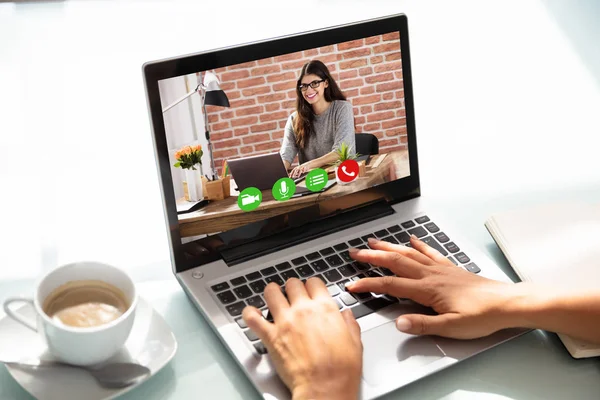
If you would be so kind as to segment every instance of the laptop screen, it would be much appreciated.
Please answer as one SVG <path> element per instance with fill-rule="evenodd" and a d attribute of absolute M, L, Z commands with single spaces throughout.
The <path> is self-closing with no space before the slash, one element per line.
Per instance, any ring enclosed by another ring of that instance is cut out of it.
<path fill-rule="evenodd" d="M 377 211 L 356 212 L 385 203 L 381 210 L 389 210 L 389 204 L 419 194 L 406 17 L 392 16 L 307 33 L 145 64 L 144 71 L 158 165 L 172 244 L 172 255 L 177 272 L 222 258 L 231 265 L 328 233 L 352 222 L 352 215 L 358 216 L 356 222 L 368 215 L 378 216 Z"/>

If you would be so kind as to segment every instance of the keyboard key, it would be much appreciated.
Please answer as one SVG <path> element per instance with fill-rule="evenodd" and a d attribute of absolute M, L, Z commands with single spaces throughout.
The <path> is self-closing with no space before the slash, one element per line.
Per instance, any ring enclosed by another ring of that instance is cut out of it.
<path fill-rule="evenodd" d="M 470 263 L 464 266 L 468 271 L 476 274 L 480 272 L 482 270 L 474 263 Z"/>
<path fill-rule="evenodd" d="M 352 281 L 356 281 L 360 279 L 366 278 L 367 276 L 365 274 L 361 273 L 351 278 Z"/>
<path fill-rule="evenodd" d="M 451 253 L 455 253 L 461 250 L 460 249 L 454 242 L 453 242 L 451 242 L 444 245 L 444 247 Z"/>
<path fill-rule="evenodd" d="M 301 265 L 307 262 L 306 258 L 302 256 L 291 260 L 292 264 L 295 266 Z"/>
<path fill-rule="evenodd" d="M 308 265 L 304 265 L 299 267 L 298 267 L 295 269 L 301 277 L 305 278 L 314 274 L 314 270 L 309 266 Z"/>
<path fill-rule="evenodd" d="M 374 233 L 377 238 L 381 238 L 386 236 L 388 235 L 388 231 L 386 229 L 382 229 L 382 230 L 377 231 Z"/>
<path fill-rule="evenodd" d="M 341 293 L 341 291 L 337 285 L 328 285 L 327 288 L 330 295 L 331 296 L 333 297 Z"/>
<path fill-rule="evenodd" d="M 294 270 L 290 270 L 282 273 L 281 274 L 284 280 L 286 281 L 291 278 L 299 278 L 299 275 Z"/>
<path fill-rule="evenodd" d="M 267 349 L 266 348 L 262 342 L 259 342 L 254 344 L 254 347 L 258 353 L 262 355 L 267 353 Z"/>
<path fill-rule="evenodd" d="M 460 263 L 465 264 L 470 262 L 470 258 L 465 254 L 462 252 L 454 255 L 455 257 Z"/>
<path fill-rule="evenodd" d="M 226 305 L 234 302 L 237 300 L 233 293 L 231 291 L 227 290 L 228 291 L 222 292 L 217 294 L 217 296 L 222 303 Z"/>
<path fill-rule="evenodd" d="M 355 262 L 352 263 L 353 267 L 360 271 L 366 271 L 370 269 L 371 268 L 369 264 L 364 263 L 355 261 Z"/>
<path fill-rule="evenodd" d="M 383 275 L 378 274 L 375 270 L 370 270 L 365 272 L 365 275 L 367 275 L 367 277 L 375 278 L 379 278 Z"/>
<path fill-rule="evenodd" d="M 314 270 L 318 272 L 322 272 L 328 269 L 329 269 L 329 267 L 327 263 L 323 260 L 322 259 L 310 263 L 311 267 L 315 269 Z"/>
<path fill-rule="evenodd" d="M 381 239 L 381 240 L 394 244 L 399 244 L 398 240 L 394 237 L 393 236 L 390 236 L 386 237 Z"/>
<path fill-rule="evenodd" d="M 341 308 L 342 310 L 343 306 L 341 302 L 338 297 L 335 297 L 334 300 L 340 310 Z"/>
<path fill-rule="evenodd" d="M 393 234 L 398 232 L 402 229 L 401 228 L 399 225 L 395 225 L 388 228 L 387 227 L 388 232 L 389 232 Z"/>
<path fill-rule="evenodd" d="M 396 301 L 383 297 L 379 297 L 365 302 L 351 308 L 351 310 L 355 318 L 356 319 L 370 314 L 383 308 L 393 304 L 397 303 L 397 299 Z"/>
<path fill-rule="evenodd" d="M 452 257 L 450 256 L 447 257 L 453 264 L 458 265 L 457 261 Z"/>
<path fill-rule="evenodd" d="M 443 232 L 438 232 L 440 233 L 437 233 L 433 236 L 441 243 L 445 243 L 449 241 L 450 240 L 447 235 Z"/>
<path fill-rule="evenodd" d="M 410 234 L 412 234 L 418 237 L 419 238 L 426 236 L 428 233 L 423 227 L 419 226 L 416 227 L 408 230 L 409 235 Z"/>
<path fill-rule="evenodd" d="M 245 329 L 247 328 L 247 325 L 243 319 L 244 318 L 238 318 L 240 319 L 236 319 L 236 322 L 240 328 Z"/>
<path fill-rule="evenodd" d="M 355 247 L 361 245 L 363 242 L 364 241 L 360 238 L 355 238 L 357 239 L 353 239 L 348 242 L 351 245 L 349 246 Z"/>
<path fill-rule="evenodd" d="M 320 254 L 323 256 L 325 256 L 330 255 L 335 253 L 334 249 L 331 247 L 330 247 L 320 250 Z"/>
<path fill-rule="evenodd" d="M 306 257 L 309 261 L 313 261 L 321 258 L 321 256 L 318 252 L 314 252 L 306 255 Z"/>
<path fill-rule="evenodd" d="M 255 341 L 259 340 L 258 336 L 251 330 L 246 330 L 244 332 L 247 338 L 251 341 Z"/>
<path fill-rule="evenodd" d="M 406 229 L 413 228 L 415 225 L 416 224 L 412 221 L 407 221 L 400 224 Z"/>
<path fill-rule="evenodd" d="M 385 276 L 396 276 L 395 273 L 390 270 L 386 268 L 380 268 L 379 271 Z"/>
<path fill-rule="evenodd" d="M 344 262 L 338 255 L 332 255 L 325 258 L 325 259 L 330 266 L 332 267 L 336 267 L 345 263 Z"/>
<path fill-rule="evenodd" d="M 349 277 L 355 274 L 357 272 L 356 271 L 350 264 L 339 267 L 337 270 L 339 272 L 345 277 Z"/>
<path fill-rule="evenodd" d="M 408 233 L 404 231 L 395 235 L 395 238 L 401 243 L 408 243 L 410 239 L 410 237 Z"/>
<path fill-rule="evenodd" d="M 230 281 L 234 286 L 237 286 L 246 282 L 247 281 L 245 277 L 244 276 L 240 276 L 240 277 L 235 278 Z"/>
<path fill-rule="evenodd" d="M 238 298 L 244 299 L 244 298 L 252 296 L 252 291 L 245 285 L 241 286 L 240 286 L 233 289 L 234 293 L 238 296 Z"/>
<path fill-rule="evenodd" d="M 428 216 L 422 216 L 415 219 L 415 220 L 418 224 L 422 224 L 431 220 L 429 218 Z"/>
<path fill-rule="evenodd" d="M 375 235 L 371 233 L 372 234 L 370 234 L 363 236 L 362 235 L 362 239 L 365 241 L 363 242 L 367 242 L 369 238 L 375 238 Z"/>
<path fill-rule="evenodd" d="M 283 286 L 285 283 L 283 279 L 278 275 L 272 275 L 267 277 L 266 276 L 265 281 L 268 283 L 266 284 L 273 282 L 281 286 Z"/>
<path fill-rule="evenodd" d="M 346 306 L 350 306 L 357 303 L 358 302 L 356 298 L 347 292 L 342 292 L 339 297 L 341 300 Z"/>
<path fill-rule="evenodd" d="M 342 279 L 342 277 L 340 273 L 336 270 L 331 270 L 323 272 L 323 275 L 329 282 L 334 283 Z"/>
<path fill-rule="evenodd" d="M 432 247 L 438 251 L 444 256 L 448 255 L 448 253 L 432 236 L 428 236 L 421 239 L 422 241 Z"/>
<path fill-rule="evenodd" d="M 370 292 L 365 292 L 363 293 L 352 293 L 352 296 L 361 301 L 367 300 L 367 299 L 371 298 L 371 296 Z"/>
<path fill-rule="evenodd" d="M 276 273 L 277 272 L 275 268 L 273 267 L 270 267 L 263 269 L 260 271 L 264 277 L 265 276 L 272 275 Z"/>
<path fill-rule="evenodd" d="M 248 305 L 253 306 L 257 308 L 263 308 L 261 307 L 265 306 L 265 302 L 263 300 L 260 296 L 256 296 L 249 298 L 246 300 Z"/>
<path fill-rule="evenodd" d="M 368 249 L 370 248 L 366 245 L 361 245 L 356 247 L 358 248 L 356 249 Z"/>
<path fill-rule="evenodd" d="M 219 292 L 229 288 L 229 284 L 226 282 L 221 282 L 223 283 L 216 284 L 212 286 L 211 287 L 214 292 Z"/>
<path fill-rule="evenodd" d="M 255 293 L 259 293 L 259 294 L 263 293 L 265 286 L 266 288 L 266 283 L 262 279 L 260 280 L 251 282 L 250 285 L 250 286 Z"/>
<path fill-rule="evenodd" d="M 244 301 L 239 301 L 239 302 L 225 306 L 230 315 L 234 317 L 237 316 L 241 315 L 242 312 L 246 305 Z"/>
<path fill-rule="evenodd" d="M 340 251 L 344 250 L 348 248 L 348 245 L 345 243 L 340 243 L 338 244 L 333 246 L 336 251 Z"/>
<path fill-rule="evenodd" d="M 354 261 L 350 256 L 348 251 L 344 251 L 339 254 L 344 261 L 346 262 L 350 262 Z"/>
<path fill-rule="evenodd" d="M 283 262 L 276 265 L 275 264 L 275 268 L 279 271 L 283 271 L 288 269 L 291 268 L 291 264 L 288 262 Z"/>
<path fill-rule="evenodd" d="M 424 225 L 424 226 L 430 233 L 434 233 L 439 232 L 440 229 L 439 228 L 435 223 L 431 222 Z"/>
<path fill-rule="evenodd" d="M 342 292 L 347 292 L 346 286 L 346 283 L 351 282 L 351 280 L 346 279 L 342 281 L 337 283 L 338 286 Z"/>
<path fill-rule="evenodd" d="M 246 275 L 245 277 L 249 280 L 251 281 L 254 280 L 261 278 L 261 276 L 260 272 L 253 272 L 251 273 Z"/>

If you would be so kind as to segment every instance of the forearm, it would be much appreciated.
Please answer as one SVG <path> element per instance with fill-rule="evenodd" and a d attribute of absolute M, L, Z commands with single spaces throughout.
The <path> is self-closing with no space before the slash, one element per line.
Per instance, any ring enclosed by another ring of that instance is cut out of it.
<path fill-rule="evenodd" d="M 558 290 L 549 288 L 536 287 L 532 285 L 520 283 L 514 287 L 521 285 L 507 308 L 510 320 L 509 325 L 549 331 L 568 335 L 577 338 L 596 343 L 600 343 L 600 291 L 585 291 L 581 290 L 575 291 Z"/>
<path fill-rule="evenodd" d="M 327 387 L 323 388 L 309 387 L 303 387 L 295 389 L 292 394 L 292 400 L 354 400 L 358 399 L 359 387 L 351 384 L 351 388 L 346 387 L 340 390 Z"/>
<path fill-rule="evenodd" d="M 338 157 L 336 153 L 332 151 L 332 152 L 326 154 L 320 157 L 307 162 L 303 164 L 311 169 L 318 168 L 328 167 L 331 164 L 338 160 Z"/>

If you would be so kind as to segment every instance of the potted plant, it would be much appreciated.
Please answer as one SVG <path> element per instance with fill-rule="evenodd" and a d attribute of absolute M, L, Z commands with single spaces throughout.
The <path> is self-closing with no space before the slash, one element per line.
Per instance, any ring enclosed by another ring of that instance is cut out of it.
<path fill-rule="evenodd" d="M 186 146 L 182 148 L 175 153 L 175 157 L 176 161 L 174 165 L 177 168 L 182 168 L 185 174 L 184 189 L 185 199 L 193 202 L 202 200 L 204 196 L 203 196 L 201 164 L 202 164 L 201 159 L 203 152 L 202 148 L 199 144 L 194 146 Z"/>
<path fill-rule="evenodd" d="M 358 153 L 354 154 L 351 151 L 351 147 L 344 142 L 343 141 L 335 151 L 338 159 L 330 165 L 335 167 L 334 173 L 335 171 L 336 182 L 341 185 L 345 185 L 348 183 L 342 181 L 338 178 L 337 169 L 341 163 L 347 160 L 353 160 L 360 156 Z"/>

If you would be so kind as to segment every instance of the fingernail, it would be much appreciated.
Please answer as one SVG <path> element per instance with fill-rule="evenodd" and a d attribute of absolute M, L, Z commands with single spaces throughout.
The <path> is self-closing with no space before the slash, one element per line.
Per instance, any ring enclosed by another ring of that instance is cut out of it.
<path fill-rule="evenodd" d="M 375 238 L 371 237 L 369 238 L 368 239 L 368 243 L 372 244 L 376 244 L 380 242 L 381 241 Z"/>
<path fill-rule="evenodd" d="M 412 325 L 411 321 L 405 318 L 401 317 L 399 317 L 396 321 L 396 327 L 398 330 L 403 332 L 407 331 L 411 329 Z"/>
<path fill-rule="evenodd" d="M 354 282 L 346 282 L 345 284 L 345 288 L 347 289 L 351 289 L 354 284 Z"/>
<path fill-rule="evenodd" d="M 411 234 L 410 237 L 415 240 L 420 240 L 413 234 Z"/>
<path fill-rule="evenodd" d="M 351 247 L 348 250 L 349 253 L 355 253 L 359 251 L 359 249 Z"/>

